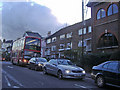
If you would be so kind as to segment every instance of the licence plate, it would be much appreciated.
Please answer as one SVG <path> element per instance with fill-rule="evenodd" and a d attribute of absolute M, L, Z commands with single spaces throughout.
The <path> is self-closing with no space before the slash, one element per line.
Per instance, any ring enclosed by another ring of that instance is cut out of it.
<path fill-rule="evenodd" d="M 80 75 L 73 75 L 77 77 L 82 76 Z"/>

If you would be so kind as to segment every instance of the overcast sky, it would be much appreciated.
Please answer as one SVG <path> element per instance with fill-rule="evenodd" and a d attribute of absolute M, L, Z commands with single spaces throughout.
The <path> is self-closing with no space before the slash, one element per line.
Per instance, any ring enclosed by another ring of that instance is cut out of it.
<path fill-rule="evenodd" d="M 72 24 L 80 22 L 82 18 L 81 7 L 81 0 L 31 0 L 35 2 L 4 2 L 2 5 L 2 37 L 6 39 L 12 39 L 14 40 L 22 36 L 25 31 L 28 30 L 34 31 L 39 33 L 44 37 L 46 36 L 48 31 L 52 31 L 52 33 L 56 32 L 56 31 L 61 29 L 62 28 L 66 26 L 66 22 L 68 26 L 69 25 L 73 25 Z M 86 18 L 90 18 L 90 13 L 89 16 L 85 15 Z M 86 9 L 85 13 L 91 10 Z"/>

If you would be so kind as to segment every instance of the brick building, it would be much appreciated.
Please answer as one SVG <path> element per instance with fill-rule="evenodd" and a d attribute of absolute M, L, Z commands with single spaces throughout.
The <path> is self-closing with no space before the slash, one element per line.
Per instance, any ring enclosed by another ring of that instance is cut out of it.
<path fill-rule="evenodd" d="M 87 20 L 86 19 L 84 24 L 84 22 L 80 22 L 70 26 L 63 28 L 50 36 L 46 38 L 46 57 L 51 58 L 59 58 L 62 56 L 64 56 L 64 51 L 72 49 L 73 50 L 79 48 L 77 47 L 82 47 L 82 38 L 83 36 L 84 46 L 84 53 L 89 53 L 108 52 L 112 52 L 118 50 L 120 47 L 120 27 L 119 23 L 120 25 L 120 2 L 90 2 L 86 5 L 89 7 L 91 7 L 91 18 Z M 83 30 L 83 35 L 82 32 L 82 28 Z"/>
<path fill-rule="evenodd" d="M 109 52 L 113 51 L 111 52 L 118 50 L 120 47 L 120 22 L 119 24 L 120 20 L 120 2 L 96 2 L 98 3 L 93 2 L 89 2 L 87 6 L 90 7 L 91 7 L 91 20 L 93 28 L 92 39 L 93 37 L 92 42 L 92 49 L 93 53 L 98 52 Z"/>
<path fill-rule="evenodd" d="M 91 42 L 92 32 L 91 19 L 89 19 L 85 21 L 85 25 L 83 22 L 77 23 L 73 25 L 63 28 L 50 36 L 46 38 L 46 57 L 49 58 L 59 58 L 64 56 L 64 51 L 72 49 L 75 50 L 73 49 L 77 49 L 77 48 L 82 46 L 82 36 L 84 40 L 83 39 L 84 43 L 84 49 L 85 53 L 87 53 L 91 52 Z M 83 36 L 82 33 L 82 28 L 83 30 Z"/>

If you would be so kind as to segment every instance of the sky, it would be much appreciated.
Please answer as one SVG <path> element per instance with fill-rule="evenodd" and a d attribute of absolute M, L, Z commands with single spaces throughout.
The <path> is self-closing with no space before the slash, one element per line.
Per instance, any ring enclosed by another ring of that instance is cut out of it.
<path fill-rule="evenodd" d="M 50 31 L 53 33 L 54 33 L 64 27 L 70 25 L 80 22 L 81 22 L 82 18 L 82 10 L 81 6 L 82 4 L 81 0 L 30 0 L 33 2 L 4 2 L 1 4 L 0 2 L 0 6 L 1 8 L 2 6 L 2 10 L 0 7 L 0 13 L 2 14 L 2 24 L 1 23 L 0 25 L 2 25 L 2 34 L 2 38 L 8 39 L 12 39 L 14 40 L 20 37 L 22 37 L 23 33 L 27 30 L 35 31 L 36 32 L 40 33 L 41 36 L 45 37 L 47 36 L 47 32 Z M 86 8 L 85 9 L 85 18 L 90 18 L 91 14 L 90 13 L 90 9 Z M 1 34 L 1 30 L 0 29 L 0 34 Z M 87 11 L 87 16 L 86 14 Z M 1 35 L 0 36 L 1 39 Z"/>
<path fill-rule="evenodd" d="M 82 19 L 82 0 L 31 0 L 39 4 L 47 7 L 51 9 L 53 15 L 57 17 L 58 21 L 61 23 L 66 23 L 70 25 L 74 24 L 75 23 L 80 22 Z M 85 7 L 85 19 L 87 19 L 91 17 L 90 11 L 91 12 L 90 8 Z M 89 0 L 84 0 L 85 6 Z M 87 15 L 86 13 L 87 11 Z"/>

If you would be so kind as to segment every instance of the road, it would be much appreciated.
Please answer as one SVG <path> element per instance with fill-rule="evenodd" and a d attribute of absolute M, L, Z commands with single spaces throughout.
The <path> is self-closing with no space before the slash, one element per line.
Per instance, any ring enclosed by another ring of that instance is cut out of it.
<path fill-rule="evenodd" d="M 38 71 L 30 70 L 26 67 L 22 67 L 14 65 L 13 65 L 9 62 L 2 62 L 2 88 L 80 88 L 89 90 L 94 89 L 105 90 L 111 88 L 111 87 L 108 87 L 102 89 L 98 88 L 92 79 L 87 77 L 83 80 L 72 79 L 68 79 L 60 80 L 55 76 L 51 75 L 44 75 L 42 71 Z M 113 88 L 114 88 L 116 87 L 112 87 Z"/>

